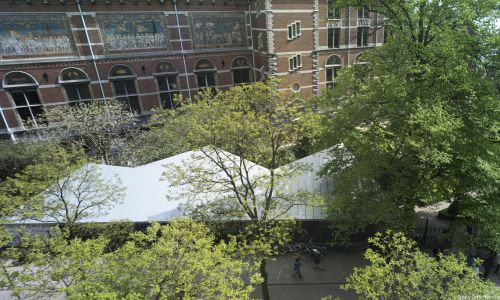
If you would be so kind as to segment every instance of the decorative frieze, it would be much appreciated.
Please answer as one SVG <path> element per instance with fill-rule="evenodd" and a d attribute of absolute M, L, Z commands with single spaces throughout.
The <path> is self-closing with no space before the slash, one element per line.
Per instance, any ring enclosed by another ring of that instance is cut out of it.
<path fill-rule="evenodd" d="M 120 50 L 149 49 L 169 49 L 168 36 L 166 28 L 165 19 L 164 15 L 160 13 L 152 14 L 114 14 L 103 13 L 97 15 L 101 30 L 105 48 L 108 52 Z"/>
<path fill-rule="evenodd" d="M 50 55 L 54 56 L 71 55 L 75 53 L 74 43 L 69 30 L 68 20 L 65 14 L 24 14 L 20 15 L 2 15 L 0 18 L 0 55 L 4 56 L 15 55 L 25 55 L 29 56 Z"/>
<path fill-rule="evenodd" d="M 223 14 L 217 13 L 209 13 L 193 12 L 190 13 L 191 25 L 191 30 L 194 49 L 206 49 L 229 48 L 240 48 L 247 47 L 247 38 L 245 17 L 244 13 L 227 13 Z"/>

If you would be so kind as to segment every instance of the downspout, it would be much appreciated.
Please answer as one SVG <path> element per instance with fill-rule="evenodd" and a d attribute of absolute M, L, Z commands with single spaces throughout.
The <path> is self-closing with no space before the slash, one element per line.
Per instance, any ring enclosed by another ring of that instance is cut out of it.
<path fill-rule="evenodd" d="M 3 121 L 6 127 L 7 131 L 8 135 L 9 133 L 10 138 L 14 144 L 17 141 L 15 137 L 8 124 L 4 114 L 3 109 L 4 108 L 0 107 L 0 114 Z"/>
<path fill-rule="evenodd" d="M 256 81 L 256 72 L 255 67 L 256 69 L 255 62 L 255 53 L 254 44 L 253 31 L 252 18 L 251 5 L 251 1 L 249 0 L 248 3 L 248 9 L 250 25 L 251 40 L 252 54 L 252 65 L 254 84 Z M 256 14 L 256 19 L 257 17 L 257 12 Z M 260 0 L 256 0 L 258 1 Z"/>
<path fill-rule="evenodd" d="M 80 0 L 76 0 L 76 2 L 82 22 L 84 29 L 84 30 L 91 54 L 92 60 L 93 65 L 96 73 L 97 79 L 99 83 L 100 88 L 104 103 L 106 103 L 106 98 L 103 87 L 96 61 L 97 60 L 93 51 L 93 49 L 87 27 L 80 4 Z"/>
<path fill-rule="evenodd" d="M 190 101 L 192 96 L 190 88 L 188 72 L 187 67 L 184 50 L 183 43 L 183 38 L 181 34 L 180 25 L 177 7 L 177 1 L 173 0 L 174 7 L 175 11 L 177 26 L 180 43 L 182 56 L 186 81 L 188 92 L 189 97 Z"/>

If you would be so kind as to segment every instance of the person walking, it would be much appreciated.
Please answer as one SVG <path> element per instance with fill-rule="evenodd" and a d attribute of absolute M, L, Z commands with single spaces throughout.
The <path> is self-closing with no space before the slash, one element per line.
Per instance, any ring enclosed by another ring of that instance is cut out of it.
<path fill-rule="evenodd" d="M 293 272 L 294 270 L 293 277 L 299 277 L 297 278 L 302 279 L 301 268 L 302 264 L 299 257 L 298 256 L 295 260 L 293 267 Z"/>
<path fill-rule="evenodd" d="M 324 271 L 326 269 L 320 264 L 321 260 L 321 254 L 318 250 L 314 248 L 312 251 L 312 257 L 314 264 L 313 269 L 318 269 L 318 268 L 322 271 Z"/>
<path fill-rule="evenodd" d="M 496 253 L 495 258 L 496 267 L 494 271 L 495 274 L 498 274 L 498 272 L 500 269 L 500 253 Z"/>

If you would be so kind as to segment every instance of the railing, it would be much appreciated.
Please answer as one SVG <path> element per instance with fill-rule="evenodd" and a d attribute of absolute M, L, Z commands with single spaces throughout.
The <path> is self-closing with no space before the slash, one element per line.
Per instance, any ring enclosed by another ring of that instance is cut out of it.
<path fill-rule="evenodd" d="M 341 20 L 339 19 L 328 19 L 327 24 L 328 27 L 340 27 L 340 24 Z"/>
<path fill-rule="evenodd" d="M 365 19 L 358 19 L 358 26 L 370 26 L 370 22 L 371 20 L 367 18 L 363 18 Z"/>

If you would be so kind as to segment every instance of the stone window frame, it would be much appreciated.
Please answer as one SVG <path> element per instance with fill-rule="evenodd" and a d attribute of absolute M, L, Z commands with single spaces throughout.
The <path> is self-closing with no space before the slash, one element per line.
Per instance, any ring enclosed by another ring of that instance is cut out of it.
<path fill-rule="evenodd" d="M 153 71 L 153 77 L 155 77 L 155 81 L 157 88 L 160 105 L 164 108 L 168 108 L 170 109 L 175 108 L 175 104 L 172 100 L 174 96 L 180 94 L 179 76 L 179 72 L 177 68 L 173 64 L 168 61 L 161 61 L 154 66 Z M 172 67 L 172 71 L 160 72 L 156 69 L 162 64 L 168 64 Z M 161 90 L 160 85 L 159 78 L 161 78 L 164 77 L 166 82 L 167 90 Z M 175 75 L 175 81 L 176 89 L 170 89 L 170 83 L 169 78 L 173 77 Z M 166 103 L 167 102 L 162 100 L 161 94 L 166 94 L 164 93 L 169 93 L 169 99 L 170 103 Z M 171 104 L 167 106 L 166 104 Z"/>
<path fill-rule="evenodd" d="M 341 55 L 333 54 L 328 56 L 325 62 L 325 81 L 328 89 L 329 88 L 333 88 L 336 81 L 335 79 L 337 76 L 337 72 L 343 67 Z M 333 64 L 329 64 L 328 61 L 332 58 L 336 57 L 339 58 L 338 59 L 338 63 Z M 331 75 L 331 80 L 328 80 L 328 73 L 331 72 L 330 77 Z"/>
<path fill-rule="evenodd" d="M 202 58 L 197 61 L 194 65 L 193 72 L 195 74 L 196 78 L 196 82 L 199 89 L 212 88 L 212 89 L 217 87 L 218 86 L 217 81 L 217 69 L 214 63 L 210 59 L 206 58 Z M 197 77 L 202 73 L 205 77 L 205 84 L 208 80 L 207 79 L 207 75 L 210 74 L 214 76 L 214 85 L 212 86 L 200 86 L 199 78 Z M 208 69 L 197 69 L 198 65 L 203 61 L 208 61 L 212 66 L 212 68 Z"/>
<path fill-rule="evenodd" d="M 112 66 L 109 70 L 108 75 L 108 79 L 112 86 L 113 94 L 115 100 L 124 102 L 118 98 L 126 98 L 127 102 L 122 104 L 125 104 L 129 111 L 134 112 L 130 103 L 130 97 L 136 97 L 138 105 L 139 111 L 136 112 L 140 114 L 144 111 L 143 110 L 142 104 L 140 100 L 140 95 L 139 90 L 137 84 L 137 75 L 135 71 L 129 66 L 125 64 L 117 64 Z M 118 67 L 125 67 L 131 71 L 131 75 L 117 76 L 112 76 L 112 71 Z M 117 95 L 115 82 L 118 82 L 122 80 L 125 87 L 125 95 Z M 126 86 L 125 81 L 129 81 L 127 80 L 132 80 L 135 91 L 135 93 L 129 94 Z"/>
<path fill-rule="evenodd" d="M 46 123 L 42 115 L 42 119 L 39 118 L 40 114 L 44 114 L 46 110 L 39 92 L 39 84 L 35 78 L 30 74 L 26 72 L 22 71 L 10 71 L 4 75 L 2 82 L 2 86 L 8 93 L 9 97 L 10 107 L 6 109 L 2 108 L 4 110 L 14 110 L 16 119 L 18 124 L 19 124 L 18 128 L 27 129 L 25 122 L 29 120 L 24 120 L 21 116 L 19 109 L 23 109 L 27 108 L 32 121 L 35 128 L 40 128 L 37 118 L 41 121 L 40 125 Z M 31 79 L 32 83 L 14 84 L 8 84 L 7 81 L 8 77 L 17 73 L 24 75 Z M 27 105 L 18 105 L 15 100 L 13 93 L 22 93 Z M 33 104 L 29 101 L 27 94 L 29 92 L 34 93 L 38 102 Z M 34 113 L 33 109 L 40 109 L 40 112 Z"/>
<path fill-rule="evenodd" d="M 93 92 L 91 86 L 91 82 L 90 78 L 86 72 L 79 68 L 71 67 L 62 69 L 58 77 L 58 82 L 63 88 L 65 97 L 67 101 L 69 106 L 77 105 L 83 103 L 88 103 L 93 101 L 94 97 Z M 67 87 L 72 85 L 86 85 L 90 98 L 84 99 L 80 96 L 80 92 L 77 87 L 76 91 L 78 94 L 79 100 L 70 100 L 69 94 L 67 90 Z M 86 79 L 66 80 L 63 79 L 62 76 L 64 72 L 71 69 L 74 70 L 84 75 Z"/>
<path fill-rule="evenodd" d="M 252 65 L 250 64 L 249 59 L 243 56 L 236 56 L 232 61 L 230 67 L 231 65 L 231 72 L 234 86 L 238 85 L 251 83 L 252 80 L 250 72 L 251 68 L 252 70 Z M 239 71 L 242 70 L 246 70 L 248 73 L 248 80 L 249 81 L 236 83 L 235 80 L 236 75 L 235 77 L 234 71 Z M 246 66 L 234 66 L 234 64 L 238 59 L 242 59 L 246 62 Z"/>

